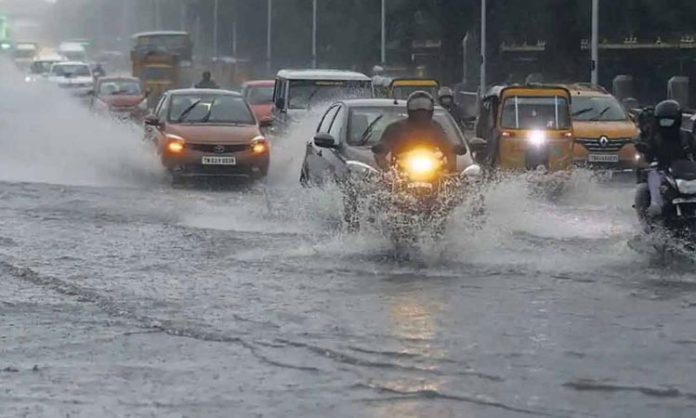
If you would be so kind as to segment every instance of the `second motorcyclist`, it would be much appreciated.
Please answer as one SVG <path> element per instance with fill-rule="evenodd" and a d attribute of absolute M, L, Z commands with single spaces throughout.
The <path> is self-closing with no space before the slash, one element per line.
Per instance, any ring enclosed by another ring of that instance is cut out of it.
<path fill-rule="evenodd" d="M 648 171 L 640 183 L 636 195 L 636 208 L 641 216 L 656 217 L 662 214 L 664 204 L 660 188 L 664 179 L 663 171 L 671 167 L 672 163 L 679 160 L 693 159 L 696 149 L 696 144 L 693 133 L 682 130 L 682 110 L 678 102 L 671 100 L 661 101 L 653 110 L 644 111 L 639 118 L 639 124 L 641 128 L 641 135 L 636 144 L 636 149 L 643 154 L 645 161 L 653 165 Z"/>
<path fill-rule="evenodd" d="M 389 169 L 397 156 L 418 148 L 425 148 L 439 150 L 442 154 L 448 166 L 448 171 L 456 171 L 456 156 L 455 149 L 441 125 L 433 119 L 435 104 L 433 97 L 425 91 L 416 91 L 409 96 L 407 103 L 408 118 L 394 122 L 386 128 L 379 143 L 373 149 L 378 166 L 385 171 Z"/>
<path fill-rule="evenodd" d="M 441 87 L 438 92 L 438 101 L 440 105 L 450 113 L 457 123 L 461 125 L 463 121 L 463 117 L 461 109 L 455 101 L 454 97 L 454 93 L 452 89 L 448 87 Z"/>

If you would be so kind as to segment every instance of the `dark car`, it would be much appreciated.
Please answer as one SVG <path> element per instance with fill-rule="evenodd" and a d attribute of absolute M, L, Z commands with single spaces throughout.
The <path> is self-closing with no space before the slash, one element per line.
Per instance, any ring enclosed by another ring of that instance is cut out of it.
<path fill-rule="evenodd" d="M 321 119 L 314 138 L 307 145 L 300 178 L 301 184 L 322 184 L 327 181 L 339 180 L 348 173 L 350 165 L 366 165 L 376 169 L 377 165 L 371 148 L 380 141 L 382 135 L 387 126 L 396 121 L 407 117 L 406 101 L 396 101 L 392 99 L 352 99 L 338 102 L 330 106 Z M 457 169 L 460 173 L 474 164 L 468 145 L 461 131 L 454 120 L 444 108 L 436 107 L 434 118 L 442 127 L 455 146 L 465 147 L 466 153 L 457 157 Z"/>
<path fill-rule="evenodd" d="M 160 100 L 153 114 L 145 118 L 145 123 L 150 127 L 146 136 L 155 143 L 163 165 L 172 174 L 173 178 L 210 176 L 219 177 L 243 177 L 258 179 L 266 176 L 269 166 L 270 148 L 248 104 L 240 94 L 233 91 L 200 89 L 168 90 Z"/>

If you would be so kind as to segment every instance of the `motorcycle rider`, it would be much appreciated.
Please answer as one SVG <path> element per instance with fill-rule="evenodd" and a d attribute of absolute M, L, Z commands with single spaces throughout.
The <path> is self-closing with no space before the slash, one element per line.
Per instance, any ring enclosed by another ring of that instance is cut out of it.
<path fill-rule="evenodd" d="M 454 94 L 453 90 L 449 87 L 441 87 L 438 92 L 438 101 L 441 106 L 448 111 L 458 124 L 461 124 L 463 121 L 462 114 L 461 110 L 454 100 Z"/>
<path fill-rule="evenodd" d="M 433 119 L 435 102 L 432 96 L 424 91 L 416 91 L 409 96 L 407 102 L 407 110 L 408 118 L 394 122 L 386 128 L 379 142 L 373 149 L 378 166 L 384 170 L 388 170 L 392 165 L 393 160 L 399 155 L 420 147 L 440 150 L 447 162 L 449 171 L 454 171 L 456 167 L 456 156 L 455 149 L 441 125 Z M 391 154 L 391 160 L 386 157 Z"/>
<path fill-rule="evenodd" d="M 696 144 L 693 133 L 681 131 L 682 119 L 682 109 L 678 102 L 673 100 L 666 100 L 659 103 L 654 109 L 647 109 L 639 115 L 639 123 L 641 130 L 641 135 L 636 144 L 636 149 L 643 154 L 645 161 L 655 165 L 647 171 L 647 181 L 640 182 L 636 195 L 636 207 L 641 217 L 647 216 L 653 218 L 661 215 L 664 204 L 660 188 L 664 179 L 664 170 L 669 169 L 674 161 L 692 159 L 696 150 Z"/>

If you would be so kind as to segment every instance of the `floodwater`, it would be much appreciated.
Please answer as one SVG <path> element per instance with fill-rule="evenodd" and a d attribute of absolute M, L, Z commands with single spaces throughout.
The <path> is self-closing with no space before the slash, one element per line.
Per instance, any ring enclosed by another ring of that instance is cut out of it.
<path fill-rule="evenodd" d="M 277 416 L 334 417 L 692 417 L 696 401 L 696 278 L 689 266 L 655 266 L 625 244 L 637 230 L 630 185 L 597 183 L 586 173 L 577 173 L 569 190 L 557 202 L 534 198 L 521 178 L 486 186 L 486 223 L 473 225 L 465 209 L 455 212 L 443 241 L 422 244 L 409 259 L 398 257 L 388 239 L 370 228 L 354 235 L 343 232 L 340 194 L 333 189 L 302 190 L 297 181 L 303 148 L 316 114 L 299 124 L 287 137 L 274 140 L 272 172 L 266 181 L 249 187 L 214 188 L 198 187 L 172 188 L 137 131 L 93 116 L 79 103 L 48 86 L 26 84 L 9 73 L 0 82 L 0 331 L 0 417 L 273 417 Z"/>

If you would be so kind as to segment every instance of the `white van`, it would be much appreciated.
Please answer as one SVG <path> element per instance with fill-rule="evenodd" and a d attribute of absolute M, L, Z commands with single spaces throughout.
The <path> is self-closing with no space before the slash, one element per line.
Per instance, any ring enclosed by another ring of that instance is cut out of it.
<path fill-rule="evenodd" d="M 313 108 L 319 107 L 323 104 L 329 104 L 338 100 L 356 98 L 372 98 L 374 94 L 371 78 L 362 73 L 338 70 L 323 70 L 307 69 L 305 70 L 282 70 L 277 73 L 275 83 L 273 99 L 273 108 L 274 126 L 281 129 L 285 125 Z"/>

